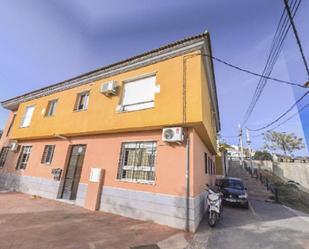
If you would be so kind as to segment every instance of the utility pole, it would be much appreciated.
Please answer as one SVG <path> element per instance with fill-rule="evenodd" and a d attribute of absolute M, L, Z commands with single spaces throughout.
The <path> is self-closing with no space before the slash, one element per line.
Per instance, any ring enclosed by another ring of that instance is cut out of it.
<path fill-rule="evenodd" d="M 289 20 L 293 30 L 297 43 L 302 57 L 307 74 L 308 78 L 308 82 L 305 83 L 305 85 L 309 83 L 309 67 L 307 62 L 305 56 L 298 33 L 295 25 L 291 11 L 289 4 L 289 0 L 284 0 L 285 9 L 287 13 Z"/>
<path fill-rule="evenodd" d="M 246 130 L 246 141 L 248 148 L 249 155 L 250 159 L 250 165 L 252 171 L 252 165 L 253 167 L 252 162 L 252 151 L 251 147 L 250 132 L 248 128 Z"/>
<path fill-rule="evenodd" d="M 240 148 L 241 160 L 240 164 L 243 166 L 244 166 L 244 158 L 243 147 L 242 132 L 242 128 L 240 124 L 239 125 L 239 144 Z"/>

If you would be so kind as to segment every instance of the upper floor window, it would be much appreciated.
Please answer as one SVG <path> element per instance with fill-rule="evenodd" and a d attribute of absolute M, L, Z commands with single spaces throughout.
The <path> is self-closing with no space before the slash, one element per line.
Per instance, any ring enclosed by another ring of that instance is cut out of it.
<path fill-rule="evenodd" d="M 154 101 L 156 88 L 155 86 L 156 80 L 156 76 L 149 76 L 151 77 L 147 77 L 135 80 L 129 81 L 124 83 L 123 95 L 122 104 L 122 110 L 125 111 L 131 111 L 145 109 L 154 107 Z"/>
<path fill-rule="evenodd" d="M 9 147 L 4 147 L 1 149 L 0 158 L 0 168 L 4 166 L 6 161 L 7 156 L 9 151 Z"/>
<path fill-rule="evenodd" d="M 33 146 L 23 146 L 18 161 L 16 168 L 17 169 L 25 169 L 27 165 L 27 163 L 29 159 L 32 147 Z"/>
<path fill-rule="evenodd" d="M 35 107 L 33 104 L 32 106 L 28 106 L 25 111 L 24 115 L 22 119 L 21 124 L 20 126 L 22 127 L 26 127 L 30 126 L 31 121 Z"/>
<path fill-rule="evenodd" d="M 130 181 L 139 182 L 153 182 L 155 179 L 155 163 L 157 142 L 126 142 L 122 144 L 120 159 L 119 164 L 118 179 L 122 179 Z"/>
<path fill-rule="evenodd" d="M 51 164 L 52 161 L 55 148 L 55 145 L 46 145 L 44 149 L 44 150 L 41 161 L 42 164 Z"/>
<path fill-rule="evenodd" d="M 47 117 L 54 116 L 58 102 L 58 100 L 56 99 L 54 100 L 52 100 L 48 102 L 47 109 L 45 116 Z"/>
<path fill-rule="evenodd" d="M 89 91 L 84 91 L 86 92 L 79 93 L 77 96 L 77 97 L 74 110 L 76 111 L 87 110 L 88 106 L 89 98 Z"/>

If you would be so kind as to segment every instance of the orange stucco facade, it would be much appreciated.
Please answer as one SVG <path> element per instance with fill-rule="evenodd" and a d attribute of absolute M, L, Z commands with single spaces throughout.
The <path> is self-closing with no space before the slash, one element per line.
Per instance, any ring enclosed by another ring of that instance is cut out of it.
<path fill-rule="evenodd" d="M 8 152 L 4 165 L 0 169 L 0 184 L 7 187 L 18 182 L 20 188 L 31 193 L 31 186 L 37 186 L 50 198 L 59 198 L 59 192 L 68 170 L 70 151 L 73 145 L 85 145 L 85 152 L 78 181 L 77 200 L 81 200 L 80 205 L 93 210 L 98 209 L 140 219 L 152 219 L 156 222 L 182 228 L 185 219 L 190 219 L 190 230 L 195 230 L 204 211 L 204 189 L 206 183 L 213 184 L 215 179 L 216 135 L 219 129 L 215 88 L 212 64 L 201 55 L 205 49 L 210 52 L 209 36 L 204 34 L 193 38 L 176 43 L 169 47 L 154 52 L 146 58 L 141 57 L 140 61 L 133 60 L 110 71 L 108 75 L 94 80 L 89 76 L 83 76 L 59 85 L 10 100 L 1 104 L 11 111 L 3 136 L 0 142 L 0 148 L 16 143 L 20 146 L 18 150 Z M 133 182 L 118 178 L 121 161 L 122 144 L 130 142 L 148 142 L 156 142 L 156 150 L 154 164 L 154 180 L 149 182 Z M 123 97 L 124 82 L 148 74 L 155 75 L 157 89 L 154 100 L 154 107 L 142 110 L 121 112 L 116 110 Z M 175 126 L 184 128 L 184 141 L 179 143 L 167 143 L 162 140 L 162 128 Z M 86 90 L 89 91 L 88 109 L 81 111 L 74 111 L 77 94 Z M 117 94 L 113 96 L 105 96 L 100 91 L 101 84 L 109 81 L 116 81 L 118 85 Z M 32 147 L 25 169 L 16 169 L 23 145 Z M 21 128 L 21 123 L 27 106 L 36 106 L 29 126 Z M 41 160 L 46 145 L 55 145 L 51 164 L 44 164 Z M 100 181 L 96 183 L 89 181 L 91 168 L 101 168 L 104 175 Z M 49 118 L 45 115 L 49 100 L 58 99 L 56 113 Z M 190 214 L 185 214 L 184 198 L 191 198 Z M 61 179 L 55 180 L 51 169 L 62 169 Z M 205 160 L 205 154 L 213 162 L 211 171 Z M 88 82 L 74 86 L 74 81 L 87 79 Z M 119 70 L 131 66 L 135 66 L 130 70 Z M 165 207 L 161 210 L 154 205 Z M 185 180 L 188 172 L 189 181 Z M 13 123 L 13 112 L 16 116 Z M 135 203 L 141 203 L 137 208 Z M 147 61 L 156 59 L 151 63 Z M 140 66 L 134 65 L 141 62 Z"/>

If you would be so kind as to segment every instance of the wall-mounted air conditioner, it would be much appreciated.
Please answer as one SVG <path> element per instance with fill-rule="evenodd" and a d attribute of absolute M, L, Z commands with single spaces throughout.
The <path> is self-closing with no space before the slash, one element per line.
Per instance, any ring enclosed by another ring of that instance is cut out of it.
<path fill-rule="evenodd" d="M 115 81 L 111 81 L 109 82 L 103 83 L 100 88 L 100 92 L 107 96 L 116 95 L 117 93 L 117 82 Z"/>
<path fill-rule="evenodd" d="M 17 152 L 19 149 L 20 145 L 16 142 L 12 142 L 10 145 L 10 151 L 15 152 Z"/>
<path fill-rule="evenodd" d="M 179 143 L 184 141 L 183 127 L 171 127 L 169 128 L 163 128 L 162 135 L 162 140 L 165 142 L 174 142 Z"/>

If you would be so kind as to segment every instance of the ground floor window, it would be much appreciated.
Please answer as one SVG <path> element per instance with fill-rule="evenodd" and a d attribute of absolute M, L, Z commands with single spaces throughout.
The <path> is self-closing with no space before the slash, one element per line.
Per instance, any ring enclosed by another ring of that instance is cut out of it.
<path fill-rule="evenodd" d="M 44 150 L 41 161 L 42 164 L 51 164 L 52 161 L 55 148 L 55 145 L 46 145 L 44 149 Z"/>
<path fill-rule="evenodd" d="M 0 167 L 3 167 L 5 164 L 7 156 L 9 151 L 9 147 L 4 147 L 1 149 L 0 156 Z"/>
<path fill-rule="evenodd" d="M 27 161 L 28 162 L 32 147 L 33 146 L 23 146 L 21 152 L 20 156 L 19 157 L 16 169 L 25 169 L 27 165 Z"/>
<path fill-rule="evenodd" d="M 157 143 L 152 141 L 150 142 L 128 142 L 122 143 L 119 164 L 118 179 L 120 179 L 137 182 L 153 182 L 155 179 L 155 163 Z"/>

